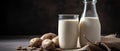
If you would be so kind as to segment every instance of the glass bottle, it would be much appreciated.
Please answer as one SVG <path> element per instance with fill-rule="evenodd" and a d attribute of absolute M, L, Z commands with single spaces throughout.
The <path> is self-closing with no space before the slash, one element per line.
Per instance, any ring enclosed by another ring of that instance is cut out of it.
<path fill-rule="evenodd" d="M 91 43 L 100 42 L 101 38 L 101 26 L 98 15 L 96 11 L 96 6 L 97 0 L 84 0 L 84 10 L 79 23 L 79 31 L 80 35 L 79 33 L 79 39 L 81 47 L 87 44 L 88 41 L 93 42 Z"/>

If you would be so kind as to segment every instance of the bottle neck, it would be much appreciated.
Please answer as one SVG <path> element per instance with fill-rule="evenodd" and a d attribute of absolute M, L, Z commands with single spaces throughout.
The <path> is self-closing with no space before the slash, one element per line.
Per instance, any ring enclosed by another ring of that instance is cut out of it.
<path fill-rule="evenodd" d="M 98 17 L 96 10 L 96 2 L 89 1 L 85 1 L 87 2 L 84 2 L 84 9 L 82 17 Z"/>

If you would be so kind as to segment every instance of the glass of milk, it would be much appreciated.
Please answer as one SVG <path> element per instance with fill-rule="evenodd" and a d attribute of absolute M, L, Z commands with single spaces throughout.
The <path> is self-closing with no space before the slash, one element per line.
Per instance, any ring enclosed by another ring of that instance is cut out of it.
<path fill-rule="evenodd" d="M 65 49 L 72 49 L 77 48 L 77 44 L 78 34 L 78 27 L 79 15 L 75 14 L 59 14 L 58 27 L 58 32 L 59 42 L 60 48 Z"/>

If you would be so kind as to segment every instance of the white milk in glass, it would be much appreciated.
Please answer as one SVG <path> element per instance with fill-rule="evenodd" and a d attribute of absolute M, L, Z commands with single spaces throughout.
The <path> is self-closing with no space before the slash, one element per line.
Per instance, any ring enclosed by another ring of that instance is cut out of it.
<path fill-rule="evenodd" d="M 59 20 L 58 31 L 59 40 L 60 48 L 67 48 L 65 49 L 70 48 L 76 48 L 77 44 L 78 30 L 77 31 L 78 27 L 78 20 L 74 19 L 62 19 L 64 20 Z"/>
<path fill-rule="evenodd" d="M 100 23 L 98 17 L 84 17 L 82 18 L 81 19 L 79 24 L 80 28 L 80 42 L 81 46 L 82 46 L 86 45 L 88 41 L 86 39 L 87 39 L 93 43 L 98 42 L 100 42 L 101 38 L 100 40 L 101 36 L 101 33 L 100 35 L 101 31 L 101 28 Z M 87 38 L 85 38 L 85 37 L 86 37 Z"/>

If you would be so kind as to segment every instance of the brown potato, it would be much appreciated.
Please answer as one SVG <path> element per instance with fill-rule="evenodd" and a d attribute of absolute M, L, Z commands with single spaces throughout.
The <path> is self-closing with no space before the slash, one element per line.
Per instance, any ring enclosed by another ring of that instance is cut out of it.
<path fill-rule="evenodd" d="M 42 41 L 42 48 L 47 49 L 54 49 L 55 47 L 55 45 L 53 41 L 49 39 L 46 39 Z"/>
<path fill-rule="evenodd" d="M 56 47 L 59 47 L 59 43 L 58 36 L 54 37 L 52 40 L 55 44 Z"/>
<path fill-rule="evenodd" d="M 44 40 L 47 39 L 52 39 L 57 36 L 56 34 L 52 33 L 45 33 L 40 39 Z"/>
<path fill-rule="evenodd" d="M 29 43 L 29 46 L 32 47 L 40 47 L 42 42 L 43 41 L 39 38 L 32 38 Z"/>

